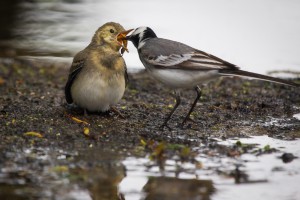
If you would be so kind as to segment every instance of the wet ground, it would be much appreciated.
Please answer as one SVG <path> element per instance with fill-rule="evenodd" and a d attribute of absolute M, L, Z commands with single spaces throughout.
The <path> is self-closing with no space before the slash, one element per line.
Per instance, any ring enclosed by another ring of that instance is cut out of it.
<path fill-rule="evenodd" d="M 171 111 L 174 101 L 170 90 L 149 78 L 144 72 L 136 73 L 135 68 L 143 69 L 135 48 L 129 43 L 130 54 L 123 55 L 130 71 L 130 81 L 124 97 L 116 108 L 126 117 L 122 118 L 113 113 L 84 116 L 82 110 L 66 105 L 63 91 L 67 76 L 69 63 L 76 52 L 84 48 L 97 28 L 108 21 L 120 22 L 126 29 L 145 25 L 153 28 L 159 36 L 177 40 L 213 54 L 240 66 L 245 70 L 263 73 L 273 71 L 274 76 L 296 77 L 299 84 L 299 3 L 269 0 L 263 1 L 204 1 L 194 0 L 187 3 L 178 0 L 159 2 L 159 10 L 153 1 L 122 1 L 66 0 L 0 1 L 0 193 L 0 200 L 51 199 L 65 200 L 128 199 L 205 199 L 221 200 L 278 199 L 289 200 L 300 199 L 299 185 L 300 177 L 300 89 L 258 81 L 235 78 L 219 79 L 202 88 L 203 95 L 192 115 L 193 122 L 189 122 L 183 129 L 178 127 L 195 96 L 195 91 L 184 91 L 181 105 L 169 123 L 172 130 L 161 131 L 159 127 L 167 113 Z M 197 27 L 192 19 L 200 20 Z M 179 9 L 185 15 L 177 15 Z M 152 10 L 157 10 L 154 17 Z M 257 10 L 254 17 L 252 10 Z"/>
<path fill-rule="evenodd" d="M 248 80 L 237 78 L 224 78 L 212 82 L 202 88 L 203 95 L 192 115 L 194 122 L 190 122 L 183 128 L 178 128 L 195 96 L 195 91 L 184 91 L 182 95 L 182 104 L 169 123 L 172 130 L 161 131 L 159 127 L 172 108 L 174 100 L 169 89 L 154 81 L 144 72 L 130 72 L 129 83 L 125 95 L 117 107 L 125 117 L 124 119 L 113 113 L 99 114 L 91 114 L 85 117 L 80 109 L 68 106 L 65 101 L 63 91 L 68 72 L 67 64 L 36 63 L 12 58 L 0 59 L 0 199 L 168 199 L 235 199 L 236 195 L 243 199 L 254 199 L 263 195 L 268 200 L 281 194 L 282 199 L 300 199 L 297 183 L 300 172 L 299 151 L 300 123 L 299 117 L 300 109 L 300 91 L 296 88 L 254 80 Z M 87 122 L 78 124 L 78 119 Z"/>

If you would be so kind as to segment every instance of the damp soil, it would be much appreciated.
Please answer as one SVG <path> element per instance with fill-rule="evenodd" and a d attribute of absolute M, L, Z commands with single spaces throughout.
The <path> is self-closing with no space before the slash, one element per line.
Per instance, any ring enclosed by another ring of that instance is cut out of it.
<path fill-rule="evenodd" d="M 194 111 L 191 116 L 192 120 L 183 127 L 179 127 L 196 95 L 194 90 L 182 91 L 182 102 L 169 123 L 170 129 L 161 130 L 161 126 L 166 116 L 172 109 L 175 103 L 171 89 L 165 87 L 148 76 L 145 71 L 129 72 L 129 82 L 124 96 L 116 107 L 124 118 L 113 112 L 101 113 L 90 113 L 85 117 L 81 109 L 66 104 L 64 93 L 64 88 L 68 75 L 68 64 L 37 63 L 19 59 L 7 58 L 0 61 L 0 199 L 59 199 L 72 199 L 72 197 L 64 198 L 65 190 L 70 190 L 69 186 L 75 183 L 77 188 L 86 188 L 94 199 L 120 199 L 124 198 L 118 191 L 118 184 L 126 174 L 126 170 L 120 163 L 123 159 L 131 156 L 138 157 L 145 157 L 150 154 L 157 159 L 159 168 L 163 168 L 161 162 L 167 158 L 172 159 L 177 153 L 181 159 L 193 162 L 192 149 L 202 144 L 212 144 L 213 138 L 224 140 L 236 137 L 242 138 L 256 135 L 266 135 L 270 137 L 285 140 L 292 140 L 300 137 L 300 121 L 292 116 L 300 112 L 300 92 L 298 88 L 255 80 L 236 78 L 220 78 L 201 87 L 202 95 Z M 211 145 L 207 148 L 216 149 L 222 155 L 228 155 L 235 152 L 220 146 Z M 152 180 L 146 191 L 162 180 Z M 208 192 L 212 194 L 214 190 L 211 186 Z M 80 123 L 73 118 L 81 120 L 87 123 Z M 205 184 L 197 182 L 193 185 Z M 208 193 L 204 199 L 209 199 Z M 78 197 L 81 193 L 73 194 Z"/>

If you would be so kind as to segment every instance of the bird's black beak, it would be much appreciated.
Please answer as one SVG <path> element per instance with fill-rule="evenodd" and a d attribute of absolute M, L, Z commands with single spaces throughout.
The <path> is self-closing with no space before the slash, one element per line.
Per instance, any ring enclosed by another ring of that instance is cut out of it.
<path fill-rule="evenodd" d="M 126 40 L 130 40 L 131 39 L 131 35 L 125 37 Z"/>

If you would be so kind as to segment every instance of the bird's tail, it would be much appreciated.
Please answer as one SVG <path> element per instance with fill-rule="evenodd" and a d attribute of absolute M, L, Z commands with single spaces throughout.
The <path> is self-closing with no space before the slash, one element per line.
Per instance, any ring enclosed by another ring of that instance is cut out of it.
<path fill-rule="evenodd" d="M 295 87 L 300 87 L 300 84 L 294 83 L 294 82 L 282 79 L 269 76 L 259 74 L 246 71 L 240 70 L 220 69 L 222 70 L 219 70 L 219 73 L 223 75 L 233 76 L 237 76 L 248 77 L 262 80 L 287 85 Z"/>

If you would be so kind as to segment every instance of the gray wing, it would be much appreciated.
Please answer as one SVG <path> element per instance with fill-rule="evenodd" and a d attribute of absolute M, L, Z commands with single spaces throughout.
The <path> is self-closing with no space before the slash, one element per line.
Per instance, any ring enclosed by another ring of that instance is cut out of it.
<path fill-rule="evenodd" d="M 72 65 L 71 70 L 69 74 L 69 75 L 65 88 L 65 95 L 67 103 L 71 104 L 73 101 L 73 99 L 71 93 L 71 89 L 72 85 L 78 74 L 79 74 L 83 67 L 84 63 L 83 61 L 81 61 L 74 63 L 73 61 Z"/>
<path fill-rule="evenodd" d="M 193 48 L 189 46 L 178 42 L 165 39 L 157 38 L 153 38 L 146 42 L 144 46 L 140 50 L 140 54 L 144 61 L 148 63 L 152 66 L 159 68 L 187 69 L 194 70 L 211 70 L 228 69 L 235 70 L 239 68 L 236 65 L 232 64 L 217 57 L 204 52 Z"/>

